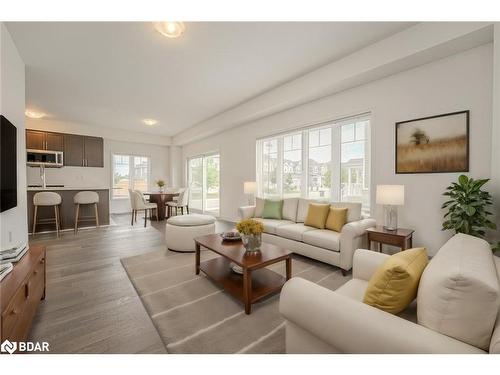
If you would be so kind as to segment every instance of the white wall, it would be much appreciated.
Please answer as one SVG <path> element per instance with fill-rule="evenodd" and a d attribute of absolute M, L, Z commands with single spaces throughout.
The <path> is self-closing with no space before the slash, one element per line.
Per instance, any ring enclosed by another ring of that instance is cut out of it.
<path fill-rule="evenodd" d="M 494 231 L 491 236 L 493 240 L 500 241 L 500 23 L 496 23 L 494 26 L 494 45 L 493 68 L 493 117 L 492 124 L 493 122 L 491 141 L 492 152 L 491 175 L 491 180 L 488 184 L 494 200 L 494 207 L 493 212 L 495 216 L 495 220 L 497 227 L 497 231 Z"/>
<path fill-rule="evenodd" d="M 0 58 L 1 62 L 0 85 L 1 85 L 0 104 L 1 113 L 13 123 L 17 128 L 17 184 L 18 188 L 17 197 L 17 207 L 11 209 L 0 214 L 1 238 L 1 246 L 2 248 L 24 242 L 28 240 L 26 193 L 26 171 L 25 166 L 26 162 L 25 139 L 25 119 L 24 115 L 25 105 L 25 66 L 10 35 L 2 22 L 0 25 Z"/>
<path fill-rule="evenodd" d="M 154 189 L 154 180 L 163 179 L 169 182 L 169 146 L 158 144 L 133 142 L 135 139 L 154 142 L 154 138 L 137 138 L 135 133 L 120 131 L 118 136 L 113 133 L 93 133 L 94 127 L 81 124 L 59 122 L 28 120 L 27 128 L 51 131 L 98 136 L 104 136 L 104 168 L 76 167 L 65 167 L 57 169 L 46 169 L 46 176 L 47 184 L 62 184 L 66 187 L 97 189 L 111 189 L 112 176 L 111 159 L 113 153 L 147 156 L 151 157 L 151 178 L 150 187 Z M 130 204 L 128 199 L 112 199 L 110 203 L 110 213 L 121 213 L 130 212 Z M 28 184 L 40 184 L 39 168 L 26 167 Z M 110 136 L 119 138 L 119 140 L 109 138 Z"/>
<path fill-rule="evenodd" d="M 441 231 L 442 213 L 440 206 L 443 201 L 442 192 L 459 174 L 452 173 L 432 174 L 396 175 L 394 171 L 394 130 L 395 122 L 467 109 L 471 111 L 470 158 L 470 175 L 474 177 L 490 177 L 492 92 L 492 45 L 491 43 L 386 78 L 333 95 L 224 132 L 197 142 L 183 146 L 183 165 L 188 157 L 210 151 L 219 150 L 221 157 L 221 218 L 237 220 L 237 207 L 247 202 L 243 190 L 243 182 L 255 180 L 255 142 L 257 138 L 290 129 L 370 111 L 372 128 L 372 205 L 374 217 L 381 223 L 382 215 L 381 208 L 374 205 L 375 185 L 380 184 L 404 184 L 406 188 L 406 204 L 400 212 L 400 226 L 415 229 L 414 244 L 426 246 L 431 254 L 435 253 L 452 233 Z"/>

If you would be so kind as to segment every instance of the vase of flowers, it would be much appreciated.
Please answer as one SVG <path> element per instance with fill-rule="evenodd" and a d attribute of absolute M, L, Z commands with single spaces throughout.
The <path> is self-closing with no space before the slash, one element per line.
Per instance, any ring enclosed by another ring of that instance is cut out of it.
<path fill-rule="evenodd" d="M 247 252 L 251 252 L 260 251 L 260 248 L 262 241 L 263 224 L 258 221 L 251 219 L 248 219 L 241 221 L 237 224 L 236 228 L 241 235 L 243 245 Z"/>
<path fill-rule="evenodd" d="M 156 181 L 156 185 L 158 186 L 160 192 L 163 192 L 163 189 L 165 185 L 165 181 L 160 179 Z"/>

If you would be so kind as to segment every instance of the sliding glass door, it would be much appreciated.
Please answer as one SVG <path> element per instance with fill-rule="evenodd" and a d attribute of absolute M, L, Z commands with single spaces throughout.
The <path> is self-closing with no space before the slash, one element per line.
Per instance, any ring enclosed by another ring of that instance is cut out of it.
<path fill-rule="evenodd" d="M 195 157 L 188 159 L 188 182 L 190 189 L 190 195 L 189 204 L 191 210 L 212 214 L 216 216 L 219 214 L 220 175 L 220 154 L 210 154 Z"/>

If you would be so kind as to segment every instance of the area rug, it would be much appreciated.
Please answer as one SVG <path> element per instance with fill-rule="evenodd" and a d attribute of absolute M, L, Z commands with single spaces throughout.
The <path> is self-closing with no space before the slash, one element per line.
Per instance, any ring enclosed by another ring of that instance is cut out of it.
<path fill-rule="evenodd" d="M 178 253 L 167 251 L 156 251 L 147 254 L 121 259 L 122 264 L 135 288 L 161 337 L 168 353 L 285 353 L 285 336 L 284 321 L 279 312 L 279 294 L 252 305 L 252 314 L 246 315 L 242 304 L 224 291 L 202 274 L 194 275 L 194 254 Z M 338 268 L 303 257 L 294 255 L 292 262 L 292 275 L 309 280 L 329 289 L 334 290 L 349 280 L 351 276 L 343 276 Z M 267 268 L 284 275 L 285 265 L 283 261 Z M 211 251 L 202 251 L 201 256 L 202 261 L 219 256 Z"/>

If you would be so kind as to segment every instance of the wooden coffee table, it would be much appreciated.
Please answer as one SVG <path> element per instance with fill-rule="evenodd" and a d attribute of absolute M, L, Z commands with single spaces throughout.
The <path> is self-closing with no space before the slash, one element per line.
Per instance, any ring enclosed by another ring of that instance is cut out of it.
<path fill-rule="evenodd" d="M 292 267 L 291 252 L 272 244 L 262 243 L 260 252 L 246 253 L 241 241 L 231 242 L 222 240 L 220 234 L 212 234 L 195 238 L 196 250 L 195 262 L 197 275 L 201 271 L 226 291 L 245 304 L 245 314 L 250 314 L 252 304 L 264 298 L 280 291 L 284 283 L 291 278 Z M 286 278 L 264 267 L 281 261 L 286 261 Z M 200 253 L 202 246 L 222 256 L 211 260 L 200 263 Z M 230 266 L 231 261 L 243 268 L 243 275 L 235 273 Z"/>

